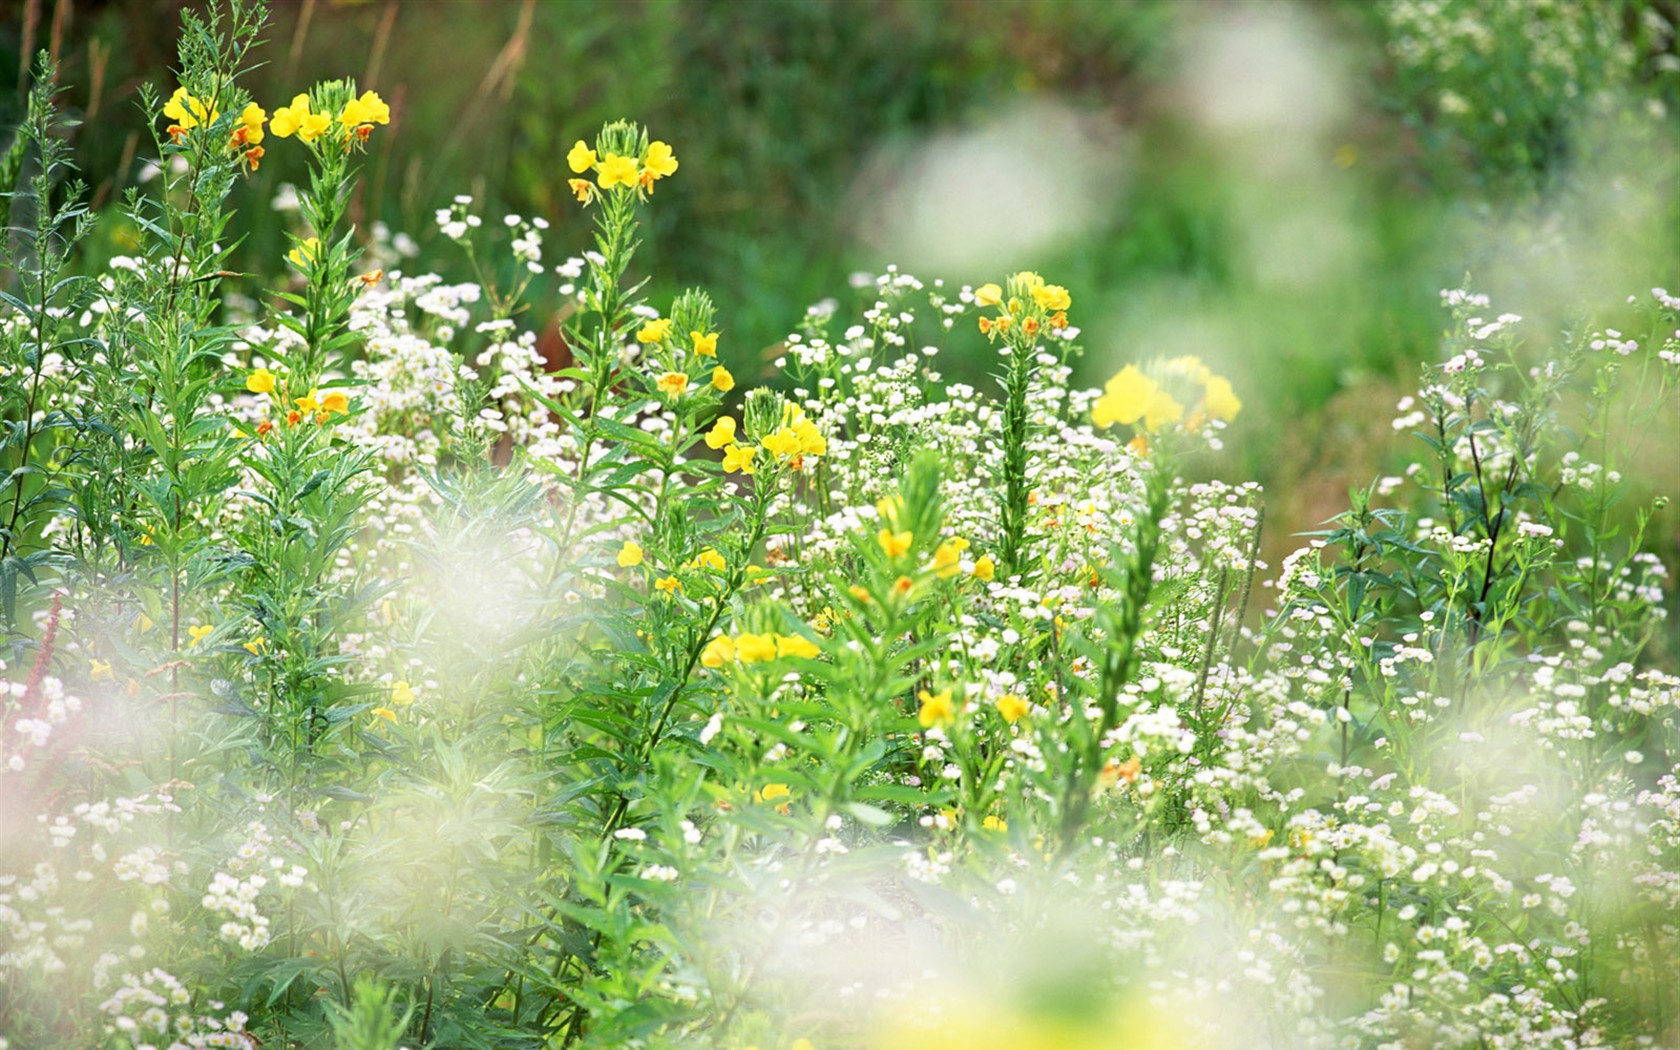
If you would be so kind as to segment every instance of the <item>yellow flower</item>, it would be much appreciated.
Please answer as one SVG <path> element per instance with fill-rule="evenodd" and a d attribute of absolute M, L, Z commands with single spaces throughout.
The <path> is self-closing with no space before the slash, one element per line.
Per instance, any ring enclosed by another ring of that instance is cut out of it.
<path fill-rule="evenodd" d="M 1046 311 L 1057 311 L 1069 309 L 1071 305 L 1071 298 L 1065 287 L 1054 285 L 1040 285 L 1032 288 L 1032 295 L 1038 307 Z"/>
<path fill-rule="evenodd" d="M 273 391 L 275 384 L 275 376 L 265 367 L 256 370 L 247 377 L 246 387 L 249 392 L 260 394 L 267 394 Z"/>
<path fill-rule="evenodd" d="M 1144 423 L 1146 429 L 1153 432 L 1164 426 L 1180 421 L 1183 417 L 1183 407 L 1165 390 L 1155 389 L 1146 408 Z"/>
<path fill-rule="evenodd" d="M 665 340 L 669 335 L 672 323 L 670 318 L 660 318 L 648 322 L 638 330 L 636 338 L 641 343 L 655 343 Z"/>
<path fill-rule="evenodd" d="M 301 129 L 304 119 L 312 114 L 308 94 L 301 93 L 294 96 L 289 106 L 277 108 L 270 123 L 270 128 L 277 137 L 284 138 L 289 137 Z"/>
<path fill-rule="evenodd" d="M 736 647 L 734 642 L 728 635 L 718 635 L 710 640 L 703 650 L 700 659 L 701 664 L 706 667 L 715 669 L 720 668 L 727 663 L 733 662 L 735 658 Z"/>
<path fill-rule="evenodd" d="M 391 703 L 401 706 L 412 705 L 416 698 L 412 688 L 406 681 L 397 681 L 393 683 L 390 698 Z"/>
<path fill-rule="evenodd" d="M 307 143 L 312 143 L 318 138 L 329 131 L 332 125 L 331 117 L 326 114 L 312 114 L 303 117 L 298 130 L 299 137 Z"/>
<path fill-rule="evenodd" d="M 686 374 L 678 372 L 665 372 L 657 382 L 657 387 L 662 394 L 672 398 L 680 397 L 686 392 L 689 382 L 689 378 Z"/>
<path fill-rule="evenodd" d="M 752 461 L 757 450 L 756 446 L 744 446 L 731 444 L 725 451 L 723 462 L 723 467 L 726 472 L 733 472 L 738 471 L 751 476 L 756 472 Z"/>
<path fill-rule="evenodd" d="M 369 712 L 375 716 L 384 719 L 394 724 L 397 720 L 395 712 L 386 707 L 375 707 Z"/>
<path fill-rule="evenodd" d="M 802 454 L 813 455 L 824 455 L 827 451 L 826 439 L 814 422 L 807 419 L 802 419 L 794 425 L 793 430 L 800 443 L 799 450 Z"/>
<path fill-rule="evenodd" d="M 248 651 L 252 656 L 261 656 L 267 651 L 267 640 L 261 635 L 243 643 L 242 647 Z"/>
<path fill-rule="evenodd" d="M 1210 376 L 1206 382 L 1203 403 L 1203 408 L 1209 416 L 1217 420 L 1228 421 L 1233 420 L 1241 410 L 1242 402 L 1237 398 L 1229 381 L 1221 376 Z"/>
<path fill-rule="evenodd" d="M 265 137 L 263 128 L 268 116 L 267 111 L 253 101 L 243 109 L 239 119 L 239 124 L 234 133 L 234 144 L 244 146 L 255 146 L 261 143 Z"/>
<path fill-rule="evenodd" d="M 97 659 L 90 659 L 90 676 L 92 681 L 105 681 L 114 680 L 114 671 L 111 662 Z"/>
<path fill-rule="evenodd" d="M 367 90 L 359 98 L 349 101 L 340 115 L 340 122 L 350 127 L 375 124 L 385 125 L 389 123 L 390 112 L 388 106 L 375 91 Z"/>
<path fill-rule="evenodd" d="M 974 293 L 976 304 L 982 307 L 998 306 L 1002 301 L 1002 289 L 996 283 L 988 283 L 979 287 Z"/>
<path fill-rule="evenodd" d="M 645 557 L 643 550 L 636 542 L 626 540 L 617 556 L 617 564 L 621 567 L 633 567 L 641 565 Z"/>
<path fill-rule="evenodd" d="M 811 659 L 817 658 L 821 651 L 817 645 L 804 637 L 799 635 L 777 635 L 775 637 L 777 657 L 785 657 L 790 656 Z"/>
<path fill-rule="evenodd" d="M 1007 693 L 999 697 L 996 705 L 998 713 L 1006 722 L 1011 724 L 1028 715 L 1031 709 L 1028 701 L 1018 695 Z"/>
<path fill-rule="evenodd" d="M 317 237 L 308 237 L 299 242 L 285 258 L 300 269 L 304 269 L 307 263 L 313 262 L 319 257 L 320 243 Z"/>
<path fill-rule="evenodd" d="M 977 559 L 974 565 L 972 575 L 984 582 L 989 582 L 993 580 L 995 573 L 995 564 L 989 555 Z"/>
<path fill-rule="evenodd" d="M 173 121 L 175 125 L 185 131 L 203 124 L 213 123 L 219 115 L 217 111 L 208 109 L 201 100 L 187 92 L 184 87 L 178 87 L 164 106 L 162 110 L 163 115 Z"/>
<path fill-rule="evenodd" d="M 934 556 L 933 569 L 938 577 L 944 579 L 956 575 L 960 570 L 960 553 L 961 549 L 954 540 L 946 540 L 936 550 Z"/>
<path fill-rule="evenodd" d="M 678 163 L 670 146 L 661 140 L 650 143 L 644 167 L 654 180 L 673 175 L 678 169 Z"/>
<path fill-rule="evenodd" d="M 781 427 L 774 433 L 764 438 L 762 444 L 765 449 L 775 455 L 784 458 L 799 454 L 801 443 L 796 433 L 790 427 Z"/>
<path fill-rule="evenodd" d="M 308 396 L 294 399 L 296 406 L 300 412 L 318 412 L 324 410 L 320 400 L 320 393 L 318 389 L 312 388 Z"/>
<path fill-rule="evenodd" d="M 604 191 L 618 185 L 633 186 L 637 181 L 638 168 L 634 158 L 624 157 L 609 153 L 599 166 L 599 185 Z"/>
<path fill-rule="evenodd" d="M 598 154 L 581 139 L 576 141 L 567 155 L 567 162 L 573 174 L 580 174 L 595 166 L 598 160 Z"/>
<path fill-rule="evenodd" d="M 666 576 L 656 580 L 654 585 L 657 590 L 667 594 L 674 594 L 674 592 L 681 588 L 681 583 L 675 576 Z"/>
<path fill-rule="evenodd" d="M 1116 423 L 1131 425 L 1144 416 L 1157 389 L 1155 383 L 1134 366 L 1129 364 L 1105 384 L 1105 391 L 1094 407 L 1092 413 L 1093 423 L 1099 427 L 1109 427 Z"/>
<path fill-rule="evenodd" d="M 585 179 L 570 179 L 567 184 L 579 202 L 586 204 L 590 202 L 596 191 L 594 185 Z"/>
<path fill-rule="evenodd" d="M 190 646 L 195 646 L 212 634 L 214 629 L 212 626 L 198 625 L 195 624 L 188 627 L 188 632 L 191 637 Z"/>
<path fill-rule="evenodd" d="M 698 331 L 691 331 L 690 335 L 693 348 L 698 355 L 705 356 L 716 356 L 716 345 L 719 337 L 718 333 L 702 333 Z"/>
<path fill-rule="evenodd" d="M 715 450 L 730 444 L 735 440 L 737 427 L 736 421 L 731 416 L 723 416 L 717 419 L 705 439 L 707 446 Z"/>
<path fill-rule="evenodd" d="M 955 718 L 955 708 L 950 690 L 946 689 L 935 695 L 926 690 L 918 691 L 919 704 L 918 719 L 923 728 L 929 728 L 935 725 L 946 725 Z"/>
<path fill-rule="evenodd" d="M 996 832 L 1007 832 L 1007 823 L 1004 818 L 994 815 L 987 815 L 982 822 L 982 826 L 983 830 Z"/>
<path fill-rule="evenodd" d="M 144 634 L 148 633 L 156 627 L 155 621 L 143 612 L 137 614 L 133 622 L 133 626 L 140 634 Z"/>
<path fill-rule="evenodd" d="M 766 785 L 755 793 L 755 800 L 761 802 L 769 801 L 780 798 L 791 797 L 791 791 L 787 784 L 781 783 L 772 783 Z"/>
<path fill-rule="evenodd" d="M 731 373 L 724 367 L 719 365 L 712 371 L 711 385 L 721 392 L 727 392 L 735 387 L 735 380 Z"/>
<path fill-rule="evenodd" d="M 802 1037 L 793 1041 L 790 1046 L 790 1050 L 816 1050 L 814 1044 L 808 1039 Z"/>
<path fill-rule="evenodd" d="M 696 555 L 690 565 L 697 568 L 703 567 L 721 572 L 728 567 L 725 559 L 714 547 L 707 547 Z"/>
<path fill-rule="evenodd" d="M 736 653 L 742 663 L 752 663 L 773 660 L 778 652 L 774 636 L 770 634 L 756 634 L 744 633 L 735 641 Z"/>
<path fill-rule="evenodd" d="M 347 394 L 340 390 L 328 390 L 321 398 L 321 410 L 328 413 L 348 414 L 349 399 Z"/>
<path fill-rule="evenodd" d="M 877 541 L 888 557 L 896 559 L 905 555 L 911 547 L 913 542 L 913 533 L 909 531 L 901 531 L 895 532 L 890 529 L 882 528 L 877 535 Z"/>

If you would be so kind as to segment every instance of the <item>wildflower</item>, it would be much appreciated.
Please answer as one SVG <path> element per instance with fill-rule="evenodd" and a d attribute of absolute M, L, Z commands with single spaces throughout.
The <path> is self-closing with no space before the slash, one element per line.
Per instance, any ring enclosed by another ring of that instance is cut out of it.
<path fill-rule="evenodd" d="M 995 832 L 1007 832 L 1007 823 L 1004 818 L 994 815 L 987 815 L 982 822 L 982 826 L 983 830 Z"/>
<path fill-rule="evenodd" d="M 711 380 L 711 385 L 721 392 L 727 392 L 735 387 L 735 380 L 731 373 L 724 367 L 720 365 L 713 369 Z"/>
<path fill-rule="evenodd" d="M 1183 418 L 1184 412 L 1182 407 L 1169 393 L 1157 388 L 1152 395 L 1146 408 L 1144 419 L 1145 429 L 1152 432 L 1158 430 L 1167 425 L 1178 422 Z"/>
<path fill-rule="evenodd" d="M 995 564 L 989 555 L 980 557 L 974 564 L 972 575 L 984 582 L 991 582 L 995 574 Z"/>
<path fill-rule="evenodd" d="M 944 725 L 949 723 L 955 718 L 955 707 L 952 700 L 951 690 L 947 689 L 935 694 L 923 689 L 918 692 L 919 707 L 918 720 L 923 728 L 929 728 L 935 725 Z"/>
<path fill-rule="evenodd" d="M 1099 779 L 1106 786 L 1112 787 L 1119 783 L 1125 783 L 1129 784 L 1136 780 L 1141 771 L 1141 760 L 1134 756 L 1124 762 L 1118 762 L 1110 761 L 1104 768 Z"/>
<path fill-rule="evenodd" d="M 689 382 L 689 378 L 685 373 L 677 372 L 666 372 L 661 375 L 656 384 L 659 391 L 666 396 L 673 398 L 679 397 L 686 392 Z"/>
<path fill-rule="evenodd" d="M 359 275 L 358 280 L 365 286 L 371 287 L 383 278 L 383 269 L 376 269 Z"/>
<path fill-rule="evenodd" d="M 570 179 L 567 184 L 579 202 L 586 204 L 590 202 L 596 192 L 593 184 L 584 179 Z"/>
<path fill-rule="evenodd" d="M 573 174 L 580 174 L 594 167 L 598 161 L 598 154 L 581 139 L 576 141 L 567 155 L 567 162 Z"/>
<path fill-rule="evenodd" d="M 786 798 L 791 796 L 791 789 L 784 783 L 770 783 L 758 790 L 754 795 L 755 801 L 764 802 L 780 798 Z"/>
<path fill-rule="evenodd" d="M 278 138 L 287 138 L 301 130 L 304 120 L 311 115 L 310 101 L 306 93 L 301 93 L 294 96 L 290 105 L 277 108 L 270 123 L 271 130 Z"/>
<path fill-rule="evenodd" d="M 790 427 L 782 427 L 772 434 L 764 438 L 762 443 L 764 448 L 773 454 L 783 458 L 789 457 L 799 454 L 801 443 L 796 433 Z"/>
<path fill-rule="evenodd" d="M 312 263 L 319 257 L 320 243 L 317 237 L 309 237 L 300 241 L 286 256 L 287 260 L 300 269 L 304 269 L 308 263 Z"/>
<path fill-rule="evenodd" d="M 1093 408 L 1092 419 L 1096 426 L 1106 428 L 1116 423 L 1132 425 L 1145 414 L 1156 388 L 1155 383 L 1133 365 L 1128 365 L 1105 384 L 1104 393 Z"/>
<path fill-rule="evenodd" d="M 777 634 L 775 638 L 777 657 L 784 657 L 792 656 L 808 659 L 814 659 L 818 657 L 821 651 L 817 645 L 805 637 L 798 635 L 783 635 Z"/>
<path fill-rule="evenodd" d="M 644 561 L 644 551 L 636 542 L 627 540 L 623 545 L 617 556 L 617 565 L 627 568 L 638 566 Z"/>
<path fill-rule="evenodd" d="M 275 386 L 275 376 L 265 366 L 256 370 L 248 376 L 246 383 L 246 389 L 252 393 L 261 394 L 268 394 L 272 392 Z"/>
<path fill-rule="evenodd" d="M 259 438 L 267 436 L 274 428 L 274 423 L 270 420 L 263 420 L 256 428 L 256 433 Z"/>
<path fill-rule="evenodd" d="M 390 111 L 388 106 L 375 91 L 367 90 L 358 98 L 347 102 L 339 118 L 340 123 L 356 129 L 365 138 L 364 127 L 370 129 L 373 124 L 385 125 L 389 123 Z"/>
<path fill-rule="evenodd" d="M 756 472 L 752 461 L 757 450 L 756 446 L 744 446 L 732 444 L 725 451 L 723 462 L 723 467 L 726 472 L 733 472 L 738 471 L 750 476 Z"/>
<path fill-rule="evenodd" d="M 253 101 L 244 108 L 239 118 L 239 124 L 235 127 L 231 144 L 234 148 L 245 146 L 255 147 L 263 141 L 264 137 L 263 127 L 269 114 L 260 106 Z"/>
<path fill-rule="evenodd" d="M 111 662 L 97 659 L 90 659 L 90 677 L 93 682 L 114 680 L 114 671 Z"/>
<path fill-rule="evenodd" d="M 936 549 L 932 569 L 940 579 L 945 579 L 955 575 L 960 571 L 960 552 L 962 548 L 955 539 L 944 542 Z"/>
<path fill-rule="evenodd" d="M 999 697 L 996 705 L 998 713 L 1008 723 L 1012 724 L 1030 713 L 1030 704 L 1023 698 L 1010 692 Z"/>
<path fill-rule="evenodd" d="M 188 627 L 188 634 L 192 637 L 189 646 L 196 646 L 212 633 L 214 629 L 212 626 L 194 624 Z"/>
<path fill-rule="evenodd" d="M 375 707 L 369 712 L 375 716 L 384 719 L 394 724 L 397 721 L 395 712 L 385 707 Z"/>
<path fill-rule="evenodd" d="M 656 580 L 654 586 L 658 591 L 668 594 L 672 594 L 681 588 L 681 583 L 675 576 L 666 576 Z"/>
<path fill-rule="evenodd" d="M 168 134 L 178 143 L 186 131 L 203 124 L 213 123 L 218 115 L 217 111 L 208 109 L 203 102 L 191 94 L 183 87 L 178 87 L 163 107 L 162 114 L 174 122 L 168 128 Z"/>
<path fill-rule="evenodd" d="M 982 307 L 996 306 L 1002 304 L 1002 289 L 996 283 L 987 283 L 976 289 L 974 295 L 976 304 Z"/>
<path fill-rule="evenodd" d="M 736 645 L 728 635 L 718 635 L 710 640 L 702 651 L 700 659 L 702 666 L 715 669 L 720 668 L 735 659 Z"/>
<path fill-rule="evenodd" d="M 242 644 L 242 647 L 248 651 L 252 656 L 261 656 L 266 652 L 267 644 L 266 638 L 259 634 L 258 636 Z"/>
<path fill-rule="evenodd" d="M 690 331 L 692 346 L 696 354 L 703 356 L 716 356 L 716 345 L 719 337 L 718 333 L 702 333 L 698 331 Z"/>
<path fill-rule="evenodd" d="M 137 614 L 133 622 L 134 627 L 138 633 L 143 634 L 148 633 L 156 627 L 155 621 L 145 613 L 142 612 Z M 149 538 L 143 537 L 143 541 Z"/>
<path fill-rule="evenodd" d="M 772 660 L 777 656 L 777 648 L 774 636 L 769 634 L 756 634 L 744 633 L 735 641 L 736 653 L 742 663 L 747 664 Z"/>
<path fill-rule="evenodd" d="M 1033 288 L 1031 293 L 1036 304 L 1040 309 L 1048 311 L 1063 311 L 1071 307 L 1071 297 L 1064 287 L 1056 285 L 1040 285 Z"/>
<path fill-rule="evenodd" d="M 655 141 L 650 144 L 644 166 L 643 178 L 645 179 L 644 185 L 650 185 L 652 181 L 672 175 L 678 170 L 679 165 L 670 146 L 662 141 Z"/>
<path fill-rule="evenodd" d="M 321 410 L 326 413 L 347 414 L 349 409 L 349 399 L 347 394 L 340 390 L 329 390 L 320 398 Z"/>
<path fill-rule="evenodd" d="M 848 586 L 848 593 L 861 604 L 868 604 L 870 597 L 868 590 L 859 584 L 852 584 Z"/>
<path fill-rule="evenodd" d="M 1235 394 L 1229 381 L 1222 376 L 1210 376 L 1205 384 L 1202 406 L 1205 412 L 1214 419 L 1225 421 L 1233 420 L 1241 410 L 1242 404 Z"/>
<path fill-rule="evenodd" d="M 390 698 L 390 703 L 402 706 L 412 705 L 416 699 L 412 688 L 407 681 L 397 681 L 393 683 Z"/>
<path fill-rule="evenodd" d="M 884 528 L 877 533 L 877 540 L 880 546 L 889 558 L 897 559 L 905 555 L 911 547 L 913 542 L 913 533 L 909 531 L 900 531 L 896 532 Z"/>
<path fill-rule="evenodd" d="M 672 323 L 670 318 L 660 318 L 650 321 L 640 328 L 636 337 L 639 342 L 646 344 L 660 342 L 668 338 Z"/>
<path fill-rule="evenodd" d="M 265 148 L 259 146 L 253 146 L 244 152 L 242 159 L 249 167 L 251 171 L 255 171 L 259 169 L 261 160 L 266 154 Z"/>
<path fill-rule="evenodd" d="M 696 555 L 690 565 L 697 568 L 703 567 L 721 572 L 725 570 L 727 566 L 725 558 L 713 547 L 707 547 Z"/>
<path fill-rule="evenodd" d="M 902 595 L 910 592 L 914 585 L 914 581 L 908 575 L 902 575 L 894 581 L 893 588 L 895 592 Z"/>
<path fill-rule="evenodd" d="M 624 157 L 609 153 L 599 167 L 599 186 L 604 190 L 620 185 L 633 187 L 638 181 L 638 167 L 634 158 Z"/>
<path fill-rule="evenodd" d="M 713 426 L 706 436 L 705 441 L 708 447 L 717 450 L 735 441 L 737 427 L 736 421 L 731 416 L 722 416 L 716 420 Z"/>
<path fill-rule="evenodd" d="M 827 454 L 827 447 L 826 440 L 815 423 L 809 420 L 802 419 L 793 426 L 794 433 L 800 443 L 799 450 L 802 454 L 817 455 Z"/>

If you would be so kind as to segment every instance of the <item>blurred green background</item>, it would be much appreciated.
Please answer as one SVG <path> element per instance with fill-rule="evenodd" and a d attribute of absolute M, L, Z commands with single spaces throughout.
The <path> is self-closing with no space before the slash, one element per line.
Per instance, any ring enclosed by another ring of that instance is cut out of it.
<path fill-rule="evenodd" d="M 1266 482 L 1285 528 L 1308 527 L 1341 507 L 1347 486 L 1378 468 L 1393 403 L 1436 350 L 1444 319 L 1437 293 L 1471 275 L 1501 310 L 1523 313 L 1549 333 L 1674 277 L 1680 235 L 1675 128 L 1678 0 L 1419 0 L 1415 2 L 1178 0 L 617 0 L 291 0 L 275 4 L 255 91 L 270 111 L 317 79 L 351 74 L 389 100 L 394 122 L 376 136 L 354 215 L 412 234 L 422 246 L 419 266 L 465 277 L 432 216 L 457 193 L 471 193 L 489 224 L 505 212 L 546 217 L 551 264 L 587 245 L 588 221 L 566 191 L 565 150 L 610 118 L 636 118 L 675 147 L 682 170 L 659 187 L 640 264 L 657 303 L 690 283 L 710 289 L 724 318 L 724 357 L 742 378 L 763 378 L 778 342 L 816 299 L 849 296 L 848 274 L 895 262 L 919 276 L 979 284 L 1027 267 L 1071 288 L 1087 354 L 1080 379 L 1096 385 L 1127 360 L 1195 352 L 1232 377 L 1248 404 L 1216 473 Z M 4 0 L 0 76 L 21 89 L 20 55 L 49 47 L 63 63 L 67 103 L 83 117 L 76 148 L 96 200 L 107 202 L 140 175 L 146 141 L 136 85 L 149 79 L 167 92 L 180 4 L 163 0 Z M 302 176 L 302 150 L 276 148 L 244 189 L 250 229 L 241 269 L 273 272 L 289 221 L 269 206 L 282 183 Z M 957 332 L 942 366 L 953 377 L 982 383 L 989 363 L 979 334 Z M 0 104 L 0 123 L 16 120 L 16 95 Z"/>

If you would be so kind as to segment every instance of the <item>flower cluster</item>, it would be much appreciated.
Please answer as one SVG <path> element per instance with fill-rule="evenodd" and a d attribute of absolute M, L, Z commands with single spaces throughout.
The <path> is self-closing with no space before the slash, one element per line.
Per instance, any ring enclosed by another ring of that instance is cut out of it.
<path fill-rule="evenodd" d="M 585 178 L 572 178 L 567 183 L 580 203 L 589 204 L 609 192 L 632 192 L 640 198 L 651 192 L 656 182 L 675 173 L 679 166 L 671 147 L 661 140 L 647 141 L 645 134 L 633 134 L 629 125 L 622 123 L 605 127 L 593 147 L 580 138 L 566 155 L 567 164 L 574 175 L 594 174 L 595 182 Z"/>

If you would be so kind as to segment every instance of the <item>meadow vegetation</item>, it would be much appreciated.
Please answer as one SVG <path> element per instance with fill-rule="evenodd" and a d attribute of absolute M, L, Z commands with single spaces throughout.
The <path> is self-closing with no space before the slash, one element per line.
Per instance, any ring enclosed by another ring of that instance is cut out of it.
<path fill-rule="evenodd" d="M 1383 473 L 1351 491 L 1340 514 L 1269 558 L 1266 492 L 1227 449 L 1267 399 L 1212 359 L 1155 343 L 1117 358 L 1079 280 L 1007 264 L 963 282 L 884 265 L 852 281 L 859 303 L 781 304 L 792 322 L 761 383 L 742 366 L 731 317 L 703 287 L 672 287 L 646 263 L 678 187 L 720 177 L 689 150 L 703 130 L 616 119 L 566 132 L 553 212 L 502 214 L 469 192 L 433 209 L 429 246 L 354 221 L 360 182 L 403 116 L 374 83 L 338 79 L 252 94 L 267 10 L 254 0 L 232 0 L 181 19 L 177 89 L 142 88 L 155 175 L 95 210 L 70 153 L 50 56 L 42 56 L 5 176 L 8 224 L 0 282 L 0 799 L 0 1049 L 755 1047 L 759 1050 L 1160 1047 L 1624 1047 L 1669 1045 L 1680 1033 L 1680 999 L 1669 961 L 1680 944 L 1680 673 L 1668 638 L 1667 501 L 1636 478 L 1680 386 L 1680 297 L 1648 282 L 1610 304 L 1582 299 L 1569 326 L 1526 320 L 1477 285 L 1440 290 L 1434 354 L 1389 405 Z M 1544 166 L 1543 122 L 1512 110 L 1499 128 L 1438 126 L 1519 182 Z M 240 185 L 280 158 L 300 168 L 282 243 L 255 259 Z M 1568 37 L 1569 54 L 1632 63 L 1624 42 Z M 1393 6 L 1401 21 L 1460 8 Z M 89 245 L 121 228 L 120 254 Z M 544 352 L 551 318 L 566 352 Z"/>

